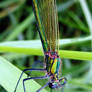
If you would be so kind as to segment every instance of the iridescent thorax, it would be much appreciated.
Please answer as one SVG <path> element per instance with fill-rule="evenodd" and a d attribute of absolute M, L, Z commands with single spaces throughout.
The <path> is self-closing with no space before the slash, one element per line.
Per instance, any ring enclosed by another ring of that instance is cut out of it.
<path fill-rule="evenodd" d="M 57 52 L 49 52 L 51 51 L 47 52 L 46 51 L 45 56 L 46 68 L 48 73 L 53 74 L 58 74 L 59 70 L 60 63 L 61 61 L 60 57 L 59 57 Z"/>
<path fill-rule="evenodd" d="M 66 78 L 63 78 L 63 76 L 60 80 L 59 77 L 59 71 L 61 63 L 61 60 L 57 52 L 53 52 L 49 51 L 45 53 L 45 58 L 46 66 L 47 74 L 50 78 L 50 80 L 49 84 L 48 84 L 51 89 L 53 89 L 62 88 L 66 83 Z"/>

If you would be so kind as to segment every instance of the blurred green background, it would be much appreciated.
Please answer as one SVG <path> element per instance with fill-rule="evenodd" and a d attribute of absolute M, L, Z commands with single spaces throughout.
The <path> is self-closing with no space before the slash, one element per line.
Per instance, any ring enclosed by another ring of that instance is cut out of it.
<path fill-rule="evenodd" d="M 61 40 L 60 41 L 64 40 L 63 43 L 65 42 L 64 38 L 65 40 L 66 38 L 66 44 L 64 45 L 60 44 L 60 49 L 65 50 L 81 51 L 90 52 L 92 51 L 91 47 L 92 31 L 92 0 L 56 0 L 57 2 L 58 17 L 59 21 L 60 37 Z M 15 44 L 17 47 L 17 41 L 27 41 L 29 40 L 33 42 L 34 42 L 39 39 L 39 35 L 37 31 L 37 28 L 35 18 L 33 14 L 32 3 L 32 1 L 30 0 L 0 0 L 0 41 L 1 43 L 6 42 L 8 42 L 12 44 L 13 45 Z M 64 88 L 64 92 L 92 92 L 92 62 L 87 60 L 77 60 L 65 58 L 62 58 L 63 63 L 62 66 L 62 73 L 68 80 L 68 82 Z M 0 56 L 4 57 L 7 60 L 11 63 L 18 68 L 22 70 L 26 68 L 43 68 L 44 64 L 43 62 L 45 57 L 37 55 L 33 55 L 14 53 L 10 53 L 3 51 L 5 52 L 0 51 Z M 7 92 L 7 88 L 0 83 L 0 92 Z M 47 80 L 36 80 L 40 85 L 44 85 Z M 41 73 L 33 72 L 32 73 L 33 76 L 38 76 L 42 75 Z M 22 46 L 24 44 L 20 44 L 23 42 L 20 42 L 18 45 Z M 46 88 L 47 92 L 49 92 L 49 88 Z M 12 41 L 16 41 L 16 43 L 11 43 Z M 38 45 L 38 43 L 36 43 L 32 45 Z M 57 92 L 57 90 L 56 90 L 52 92 Z M 28 43 L 25 45 L 28 45 L 30 47 Z M 2 71 L 0 74 L 1 75 L 2 75 Z M 9 87 L 11 87 L 10 84 Z M 58 92 L 60 91 L 61 92 L 60 89 Z M 70 41 L 70 45 L 69 43 Z"/>

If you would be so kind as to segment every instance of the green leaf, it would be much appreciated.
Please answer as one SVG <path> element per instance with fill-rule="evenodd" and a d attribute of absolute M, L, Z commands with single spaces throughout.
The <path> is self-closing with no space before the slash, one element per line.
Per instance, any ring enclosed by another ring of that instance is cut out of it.
<path fill-rule="evenodd" d="M 58 51 L 60 52 L 60 56 L 63 58 L 73 59 L 78 60 L 92 60 L 92 52 L 88 52 L 76 51 L 63 50 Z"/>
<path fill-rule="evenodd" d="M 9 41 L 15 39 L 17 36 L 18 35 L 26 29 L 34 20 L 34 14 L 33 13 L 29 13 L 31 14 L 21 23 L 14 29 L 10 35 L 8 35 L 6 39 L 5 40 L 5 41 Z"/>
<path fill-rule="evenodd" d="M 3 48 L 7 46 L 8 47 L 14 47 L 17 48 L 15 47 L 22 48 L 33 48 L 38 49 L 42 48 L 41 41 L 39 40 L 30 40 L 24 41 L 26 40 L 22 41 L 24 40 L 20 41 L 14 41 L 4 42 L 0 43 L 0 49 L 3 45 Z M 62 39 L 59 41 L 59 45 L 63 46 L 61 47 L 75 44 L 78 45 L 76 44 L 81 44 L 85 42 L 91 41 L 92 40 L 92 36 L 88 36 L 88 37 L 75 38 L 69 39 Z"/>
<path fill-rule="evenodd" d="M 17 68 L 2 57 L 0 57 L 0 85 L 4 87 L 8 92 L 13 92 L 15 88 L 17 82 L 22 71 L 21 71 Z M 25 82 L 27 92 L 34 92 L 41 87 L 38 83 L 33 80 L 28 80 L 30 81 Z M 18 88 L 16 92 L 23 92 L 23 84 L 22 83 L 23 79 L 27 77 L 26 73 L 25 75 L 24 73 L 23 76 L 19 84 Z M 42 92 L 46 92 L 44 88 Z"/>
<path fill-rule="evenodd" d="M 25 0 L 11 0 L 5 1 L 5 0 L 1 2 L 0 3 L 0 8 L 4 8 L 3 10 L 1 9 L 2 11 L 0 13 L 0 18 L 2 18 L 8 15 L 8 14 L 13 12 L 17 10 L 24 4 Z M 11 8 L 11 6 L 12 6 L 12 7 Z M 8 8 L 8 9 L 7 10 L 7 8 Z"/>
<path fill-rule="evenodd" d="M 66 39 L 61 39 L 59 43 L 59 46 L 60 44 L 63 48 L 63 46 L 67 46 L 71 45 L 76 44 L 76 45 L 81 44 L 83 45 L 84 42 L 86 42 L 90 41 L 91 43 L 92 37 L 92 36 L 89 36 L 87 37 L 74 38 Z"/>
<path fill-rule="evenodd" d="M 42 56 L 43 54 L 42 49 L 41 49 L 37 48 L 39 49 L 32 47 L 28 48 L 30 47 L 26 48 L 28 47 L 24 47 L 10 46 L 0 46 L 0 51 L 3 52 L 9 52 L 20 53 L 30 55 L 35 55 Z M 63 58 L 75 59 L 80 60 L 92 60 L 92 52 L 88 52 L 74 51 L 60 50 L 59 53 L 60 51 L 60 56 Z M 21 44 L 21 46 L 22 46 L 22 45 Z"/>
<path fill-rule="evenodd" d="M 73 86 L 71 87 L 76 86 L 79 88 L 83 88 L 89 90 L 91 90 L 91 91 L 88 92 L 91 92 L 92 91 L 92 86 L 92 85 L 87 84 L 83 78 L 74 78 L 76 79 L 72 79 L 72 81 L 70 80 L 67 82 Z"/>
<path fill-rule="evenodd" d="M 41 47 L 42 49 L 41 44 L 41 42 L 39 40 L 33 41 L 35 40 L 31 41 L 18 41 L 6 42 L 0 43 L 0 52 L 9 52 L 18 53 L 30 55 L 38 55 L 42 56 L 43 55 L 42 51 Z M 92 60 L 92 53 L 91 52 L 87 52 L 73 51 L 60 50 L 60 56 L 63 58 L 75 59 L 80 60 Z M 91 40 L 92 39 L 91 35 L 90 37 L 81 38 L 77 39 L 68 39 L 60 40 L 60 43 L 63 47 L 63 45 L 72 44 L 80 43 Z"/>
<path fill-rule="evenodd" d="M 72 6 L 78 1 L 76 0 L 70 0 L 66 2 L 59 5 L 58 6 L 58 12 L 62 12 L 62 11 L 66 10 Z"/>
<path fill-rule="evenodd" d="M 90 11 L 89 10 L 86 0 L 79 0 L 80 4 L 82 9 L 87 22 L 88 26 L 90 30 L 90 34 L 92 35 L 92 16 Z"/>
<path fill-rule="evenodd" d="M 12 4 L 17 3 L 20 1 L 18 0 L 10 0 L 12 1 L 9 0 L 7 1 L 0 2 L 0 8 L 5 8 Z"/>

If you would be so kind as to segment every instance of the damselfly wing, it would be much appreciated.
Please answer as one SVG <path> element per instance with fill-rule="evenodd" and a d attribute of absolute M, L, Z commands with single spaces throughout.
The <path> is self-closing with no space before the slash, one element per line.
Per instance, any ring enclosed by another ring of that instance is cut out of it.
<path fill-rule="evenodd" d="M 59 76 L 59 71 L 61 68 L 60 69 L 61 61 L 61 60 L 58 54 L 59 46 L 59 33 L 58 18 L 57 13 L 56 0 L 33 0 L 34 8 L 34 10 L 37 21 L 39 29 L 39 32 L 42 44 L 45 57 L 46 66 L 47 74 L 48 72 L 49 76 L 53 76 L 53 80 L 54 78 L 56 82 L 57 81 Z"/>

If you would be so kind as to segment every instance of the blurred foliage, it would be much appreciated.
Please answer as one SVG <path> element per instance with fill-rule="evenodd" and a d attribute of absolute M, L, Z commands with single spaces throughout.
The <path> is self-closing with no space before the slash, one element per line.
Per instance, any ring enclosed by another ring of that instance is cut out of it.
<path fill-rule="evenodd" d="M 62 44 L 60 45 L 60 49 L 67 50 L 79 51 L 92 52 L 91 45 L 91 41 L 92 37 L 88 42 L 86 40 L 84 43 L 83 39 L 78 45 L 78 40 L 74 38 L 80 38 L 80 37 L 84 39 L 84 37 L 88 37 L 92 36 L 91 27 L 92 25 L 90 21 L 92 21 L 92 20 L 89 19 L 90 17 L 86 15 L 85 14 L 86 11 L 84 7 L 88 6 L 89 13 L 92 17 L 92 0 L 81 0 L 82 2 L 79 0 L 57 0 L 57 7 L 59 20 L 60 38 L 61 39 L 74 39 L 74 43 L 76 43 L 77 44 L 73 44 L 73 42 L 69 45 L 62 46 Z M 32 4 L 31 0 L 0 0 L 0 41 L 3 42 L 7 41 L 8 42 L 14 41 L 29 40 L 35 40 L 39 39 L 39 35 L 37 31 L 37 28 L 34 15 L 33 14 Z M 89 61 L 85 62 L 87 60 L 76 60 L 65 58 L 67 59 L 62 59 L 63 63 L 63 67 L 62 72 L 63 76 L 66 76 L 68 80 L 68 82 L 65 88 L 64 87 L 64 92 L 92 92 L 92 62 Z M 5 53 L 0 53 L 0 57 L 1 56 L 10 61 L 10 63 L 11 63 L 17 67 L 22 70 L 26 68 L 43 68 L 44 65 L 43 60 L 44 62 L 44 57 L 35 55 L 36 56 L 31 55 L 27 55 L 16 53 L 7 53 L 3 52 Z M 46 81 L 46 80 L 40 81 L 42 80 L 36 80 L 40 85 L 44 85 Z M 43 74 L 41 73 L 35 72 L 32 72 L 33 77 L 34 76 L 38 76 Z M 6 92 L 4 87 L 0 87 L 0 92 Z M 85 2 L 86 4 L 86 6 L 82 6 L 82 3 Z M 49 90 L 49 88 L 45 88 L 48 90 Z M 68 41 L 65 42 L 68 43 Z M 36 63 L 37 65 L 37 66 L 35 65 Z"/>

